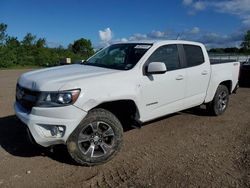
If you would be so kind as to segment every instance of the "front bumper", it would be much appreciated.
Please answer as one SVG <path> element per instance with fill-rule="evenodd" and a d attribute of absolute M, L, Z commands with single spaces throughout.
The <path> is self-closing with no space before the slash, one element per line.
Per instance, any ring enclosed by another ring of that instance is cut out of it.
<path fill-rule="evenodd" d="M 63 107 L 43 108 L 37 107 L 33 107 L 30 113 L 25 110 L 17 101 L 14 105 L 14 109 L 17 116 L 21 121 L 27 125 L 35 141 L 40 145 L 45 147 L 57 144 L 65 144 L 69 136 L 75 129 L 79 124 L 83 118 L 88 114 L 84 111 L 72 105 Z M 59 132 L 57 135 L 55 132 L 55 128 L 59 128 Z"/>

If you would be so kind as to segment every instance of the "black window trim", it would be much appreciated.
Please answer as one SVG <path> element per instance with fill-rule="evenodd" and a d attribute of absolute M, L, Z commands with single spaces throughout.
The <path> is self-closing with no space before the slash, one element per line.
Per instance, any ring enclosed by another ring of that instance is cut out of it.
<path fill-rule="evenodd" d="M 186 58 L 184 49 L 183 44 L 177 44 L 178 52 L 179 54 L 180 66 L 179 70 L 180 69 L 186 68 L 186 64 L 187 66 L 186 62 Z M 178 70 L 177 68 L 176 70 Z"/>

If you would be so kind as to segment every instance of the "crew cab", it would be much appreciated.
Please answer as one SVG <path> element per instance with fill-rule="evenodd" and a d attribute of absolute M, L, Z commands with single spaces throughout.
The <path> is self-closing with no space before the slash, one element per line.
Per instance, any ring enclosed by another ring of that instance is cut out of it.
<path fill-rule="evenodd" d="M 82 165 L 96 165 L 110 160 L 118 152 L 122 145 L 123 130 L 130 126 L 135 126 L 139 127 L 145 122 L 173 113 L 204 104 L 211 115 L 222 115 L 228 107 L 229 95 L 237 90 L 240 64 L 239 62 L 210 63 L 209 57 L 203 44 L 195 42 L 175 40 L 160 41 L 130 42 L 113 44 L 101 50 L 81 64 L 67 65 L 37 70 L 25 73 L 18 79 L 16 90 L 16 100 L 14 107 L 17 117 L 26 124 L 31 135 L 38 144 L 46 147 L 58 144 L 66 144 L 70 154 L 75 161 Z"/>

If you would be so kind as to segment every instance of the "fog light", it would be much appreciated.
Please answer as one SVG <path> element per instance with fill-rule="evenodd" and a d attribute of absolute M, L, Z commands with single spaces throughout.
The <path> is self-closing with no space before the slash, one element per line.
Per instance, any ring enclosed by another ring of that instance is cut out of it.
<path fill-rule="evenodd" d="M 52 125 L 42 124 L 38 124 L 41 131 L 45 137 L 62 137 L 64 136 L 66 127 L 62 125 Z"/>
<path fill-rule="evenodd" d="M 51 130 L 51 135 L 54 136 L 58 135 L 59 131 L 59 130 L 58 126 L 53 126 Z"/>

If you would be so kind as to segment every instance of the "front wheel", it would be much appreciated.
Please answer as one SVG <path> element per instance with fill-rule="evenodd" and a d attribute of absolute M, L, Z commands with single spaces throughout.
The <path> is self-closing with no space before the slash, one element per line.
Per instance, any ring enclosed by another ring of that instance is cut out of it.
<path fill-rule="evenodd" d="M 215 94 L 213 101 L 207 104 L 207 108 L 208 110 L 211 114 L 216 116 L 221 115 L 225 112 L 228 106 L 229 98 L 229 92 L 228 88 L 224 85 L 219 85 Z"/>
<path fill-rule="evenodd" d="M 76 129 L 70 136 L 67 142 L 68 151 L 74 160 L 78 163 L 82 165 L 89 166 L 100 164 L 106 162 L 112 158 L 119 150 L 121 148 L 122 142 L 123 129 L 121 124 L 117 118 L 110 112 L 104 109 L 93 109 L 89 113 L 83 120 Z"/>

